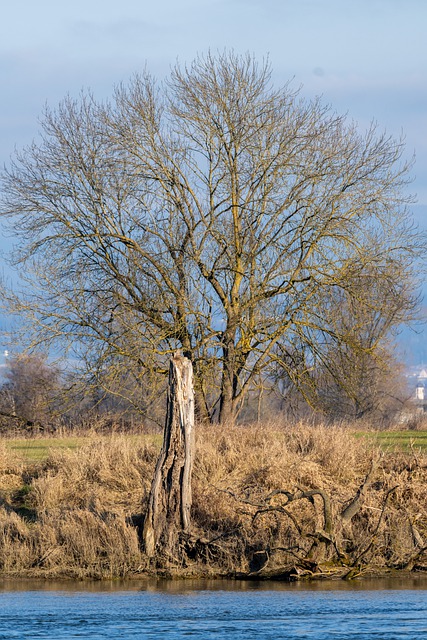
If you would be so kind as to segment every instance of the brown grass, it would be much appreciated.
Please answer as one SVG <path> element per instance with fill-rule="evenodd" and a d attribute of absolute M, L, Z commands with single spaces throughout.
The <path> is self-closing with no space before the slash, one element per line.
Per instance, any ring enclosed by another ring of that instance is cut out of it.
<path fill-rule="evenodd" d="M 357 574 L 373 567 L 383 569 L 399 567 L 420 568 L 426 563 L 427 519 L 427 455 L 417 452 L 383 454 L 375 443 L 366 438 L 354 438 L 351 429 L 301 424 L 291 427 L 277 423 L 248 427 L 197 427 L 197 453 L 193 479 L 193 531 L 179 557 L 168 563 L 182 573 L 197 575 L 203 572 L 218 575 L 261 571 L 260 575 L 274 574 L 286 568 L 302 575 L 323 573 Z M 31 575 L 93 577 L 131 576 L 148 570 L 148 562 L 140 546 L 138 527 L 144 512 L 158 451 L 158 446 L 123 436 L 95 438 L 77 450 L 55 450 L 53 446 L 47 459 L 38 463 L 24 463 L 0 442 L 0 569 L 4 575 Z M 344 522 L 341 514 L 363 483 L 374 461 L 376 466 L 357 512 L 350 521 Z M 331 501 L 331 529 L 325 533 L 324 495 Z M 313 490 L 318 492 L 314 497 L 302 494 Z"/>
<path fill-rule="evenodd" d="M 417 566 L 427 558 L 424 552 L 416 556 L 427 543 L 427 455 L 411 453 L 384 453 L 368 439 L 356 439 L 349 429 L 317 426 L 313 427 L 302 424 L 290 428 L 274 424 L 251 428 L 233 428 L 225 432 L 219 429 L 199 430 L 199 453 L 195 471 L 194 496 L 194 516 L 199 526 L 210 538 L 222 536 L 221 547 L 230 546 L 231 565 L 243 572 L 249 572 L 254 555 L 262 551 L 267 562 L 265 571 L 310 560 L 314 568 L 320 563 L 340 564 L 343 574 L 375 567 L 380 569 Z M 272 492 L 285 490 L 297 496 L 298 489 L 323 491 L 330 500 L 332 521 L 331 544 L 323 544 L 318 534 L 324 532 L 325 524 L 322 496 L 290 501 L 282 492 L 267 500 Z M 341 515 L 346 505 L 354 498 L 374 462 L 378 465 L 357 513 L 349 522 L 343 522 Z"/>

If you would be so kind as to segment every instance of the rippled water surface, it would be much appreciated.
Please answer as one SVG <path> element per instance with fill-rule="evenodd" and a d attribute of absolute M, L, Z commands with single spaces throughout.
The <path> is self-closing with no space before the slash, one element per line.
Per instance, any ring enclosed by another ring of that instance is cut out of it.
<path fill-rule="evenodd" d="M 0 640 L 16 638 L 51 638 L 57 640 L 68 638 L 115 639 L 152 638 L 167 639 L 188 638 L 241 640 L 262 639 L 380 639 L 427 638 L 427 581 L 418 580 L 404 583 L 359 583 L 351 586 L 334 583 L 311 586 L 217 582 L 153 582 L 118 584 L 101 584 L 0 582 Z"/>

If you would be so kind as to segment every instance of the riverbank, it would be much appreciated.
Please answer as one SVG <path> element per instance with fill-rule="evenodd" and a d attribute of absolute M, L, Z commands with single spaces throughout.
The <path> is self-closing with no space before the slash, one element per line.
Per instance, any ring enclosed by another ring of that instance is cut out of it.
<path fill-rule="evenodd" d="M 354 437 L 352 429 L 303 425 L 270 424 L 247 427 L 198 427 L 196 460 L 193 476 L 192 532 L 178 539 L 175 552 L 150 562 L 141 549 L 140 532 L 159 448 L 157 440 L 122 436 L 96 437 L 76 449 L 52 448 L 47 458 L 39 461 L 27 461 L 0 442 L 0 570 L 2 576 L 96 579 L 154 576 L 189 578 L 227 576 L 255 579 L 305 580 L 423 572 L 427 570 L 427 454 L 419 450 L 384 451 L 370 438 Z"/>

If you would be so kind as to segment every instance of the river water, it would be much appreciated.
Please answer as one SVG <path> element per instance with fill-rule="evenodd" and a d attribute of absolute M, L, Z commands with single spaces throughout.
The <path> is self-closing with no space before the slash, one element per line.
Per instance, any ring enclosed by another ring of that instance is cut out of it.
<path fill-rule="evenodd" d="M 216 581 L 152 581 L 120 583 L 97 583 L 0 581 L 0 640 L 36 638 L 61 640 L 70 638 L 117 639 L 155 638 L 169 640 L 184 638 L 230 640 L 325 639 L 427 639 L 427 578 L 401 581 L 363 581 L 351 584 L 332 582 L 313 585 Z"/>

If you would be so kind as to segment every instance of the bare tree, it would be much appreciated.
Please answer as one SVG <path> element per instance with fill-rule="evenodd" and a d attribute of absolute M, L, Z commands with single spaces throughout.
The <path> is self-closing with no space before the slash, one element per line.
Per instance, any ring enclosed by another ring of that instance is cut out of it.
<path fill-rule="evenodd" d="M 396 315 L 403 317 L 406 307 L 398 308 L 402 299 L 399 282 L 390 279 L 386 273 L 379 279 L 353 264 L 351 273 L 347 273 L 347 288 L 332 291 L 329 301 L 324 297 L 322 308 L 323 321 L 318 323 L 316 341 L 322 347 L 313 349 L 314 340 L 293 345 L 293 350 L 289 351 L 285 345 L 279 345 L 271 366 L 271 378 L 278 392 L 298 402 L 303 398 L 312 409 L 319 409 L 332 417 L 360 418 L 365 417 L 388 420 L 401 410 L 407 399 L 407 386 L 404 381 L 402 367 L 395 355 L 396 350 L 392 340 L 392 331 L 396 324 Z M 372 298 L 376 300 L 376 305 L 372 305 Z"/>
<path fill-rule="evenodd" d="M 12 357 L 7 361 L 4 373 L 4 381 L 0 389 L 0 415 L 15 419 L 18 425 L 30 426 L 37 425 L 43 428 L 54 425 L 58 421 L 59 409 L 58 401 L 61 388 L 61 376 L 59 368 L 55 365 L 49 363 L 45 357 L 39 354 L 21 355 Z"/>
<path fill-rule="evenodd" d="M 288 85 L 274 90 L 268 63 L 258 64 L 252 57 L 227 54 L 197 58 L 189 67 L 175 67 L 166 83 L 158 84 L 147 72 L 116 89 L 111 103 L 100 104 L 90 95 L 65 99 L 55 111 L 45 110 L 41 139 L 19 153 L 3 177 L 1 212 L 11 220 L 12 229 L 20 242 L 13 261 L 25 272 L 29 286 L 25 295 L 8 296 L 8 304 L 29 318 L 33 341 L 69 343 L 93 372 L 111 361 L 164 376 L 169 355 L 178 347 L 193 361 L 197 411 L 201 417 L 233 421 L 250 386 L 271 365 L 277 344 L 289 352 L 294 344 L 304 344 L 308 365 L 328 350 L 327 335 L 340 342 L 340 329 L 327 309 L 337 292 L 357 302 L 353 272 L 389 286 L 394 294 L 377 299 L 375 287 L 365 292 L 366 303 L 380 316 L 390 317 L 389 330 L 407 319 L 415 304 L 413 264 L 423 245 L 407 209 L 408 166 L 402 159 L 405 146 L 372 126 L 365 133 L 317 99 L 306 101 Z"/>

